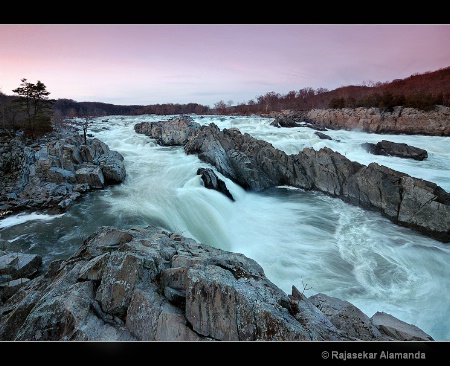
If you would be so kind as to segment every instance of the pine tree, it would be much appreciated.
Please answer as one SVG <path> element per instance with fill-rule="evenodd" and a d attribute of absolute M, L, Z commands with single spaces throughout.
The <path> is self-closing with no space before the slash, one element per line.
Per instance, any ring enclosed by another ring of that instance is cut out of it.
<path fill-rule="evenodd" d="M 19 96 L 14 101 L 20 111 L 25 113 L 26 117 L 24 118 L 25 126 L 25 131 L 34 139 L 39 135 L 52 131 L 51 121 L 51 117 L 53 113 L 52 107 L 53 101 L 49 100 L 48 95 L 51 93 L 46 90 L 46 86 L 40 80 L 35 84 L 28 82 L 26 78 L 23 78 L 19 87 L 13 90 L 12 91 Z"/>

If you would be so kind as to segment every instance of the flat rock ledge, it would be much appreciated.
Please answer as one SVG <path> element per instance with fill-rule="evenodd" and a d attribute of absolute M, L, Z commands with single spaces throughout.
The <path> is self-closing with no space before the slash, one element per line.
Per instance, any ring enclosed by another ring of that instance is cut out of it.
<path fill-rule="evenodd" d="M 0 251 L 0 341 L 361 341 L 433 341 L 433 338 L 415 326 L 404 322 L 386 313 L 378 312 L 370 318 L 351 303 L 319 293 L 308 298 L 294 286 L 289 296 L 268 279 L 260 265 L 242 254 L 229 252 L 201 244 L 180 235 L 150 226 L 123 230 L 112 227 L 102 227 L 83 242 L 78 251 L 66 260 L 53 261 L 45 272 L 41 273 L 39 256 Z"/>

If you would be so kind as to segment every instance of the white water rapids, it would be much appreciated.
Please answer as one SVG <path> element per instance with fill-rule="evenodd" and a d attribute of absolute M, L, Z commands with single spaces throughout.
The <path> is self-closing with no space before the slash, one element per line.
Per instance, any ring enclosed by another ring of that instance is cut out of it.
<path fill-rule="evenodd" d="M 63 215 L 20 214 L 0 220 L 0 248 L 40 254 L 45 262 L 70 256 L 89 235 L 104 224 L 122 228 L 155 225 L 218 248 L 243 254 L 257 261 L 263 268 L 268 278 L 289 295 L 293 285 L 308 296 L 321 292 L 351 302 L 370 317 L 377 311 L 385 312 L 422 329 L 436 340 L 450 340 L 450 246 L 394 224 L 376 212 L 370 212 L 316 192 L 309 192 L 289 187 L 278 187 L 261 192 L 247 192 L 213 169 L 225 182 L 236 202 L 231 201 L 222 194 L 205 188 L 196 172 L 199 167 L 212 167 L 192 155 L 186 155 L 182 147 L 162 147 L 145 135 L 135 133 L 134 126 L 138 122 L 166 120 L 174 116 L 113 116 L 98 118 L 88 131 L 124 156 L 127 177 L 122 184 L 88 194 Z M 322 140 L 308 127 L 278 128 L 270 126 L 272 119 L 258 117 L 214 116 L 193 116 L 194 121 L 203 124 L 215 123 L 220 129 L 235 127 L 259 139 L 263 139 L 289 154 L 297 153 L 307 146 L 317 149 L 327 146 L 353 160 L 366 165 L 374 161 L 412 176 L 432 181 L 450 192 L 450 138 L 412 135 L 381 135 L 352 131 L 324 131 L 334 140 Z M 377 142 L 383 139 L 412 145 L 428 151 L 428 158 L 422 161 L 369 154 L 360 145 L 365 142 Z"/>

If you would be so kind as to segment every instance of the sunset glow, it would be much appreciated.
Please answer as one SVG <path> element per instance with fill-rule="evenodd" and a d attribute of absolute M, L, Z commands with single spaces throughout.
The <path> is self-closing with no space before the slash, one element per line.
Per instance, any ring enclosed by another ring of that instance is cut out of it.
<path fill-rule="evenodd" d="M 34 25 L 0 24 L 0 92 L 10 96 L 24 78 L 33 83 L 40 81 L 46 85 L 52 99 L 67 98 L 78 102 L 87 101 L 110 103 L 118 105 L 143 105 L 173 103 L 195 103 L 212 106 L 219 101 L 245 103 L 269 92 L 284 94 L 309 87 L 314 89 L 323 88 L 330 90 L 349 85 L 361 85 L 368 82 L 387 82 L 450 66 L 450 25 L 373 25 L 245 24 L 193 24 L 189 25 L 165 24 L 112 24 Z"/>

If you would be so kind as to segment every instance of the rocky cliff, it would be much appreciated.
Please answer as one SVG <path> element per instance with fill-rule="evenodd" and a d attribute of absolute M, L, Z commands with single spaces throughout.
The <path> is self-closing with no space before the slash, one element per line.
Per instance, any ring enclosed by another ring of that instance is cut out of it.
<path fill-rule="evenodd" d="M 269 117 L 282 117 L 284 126 L 288 127 L 293 126 L 300 122 L 306 122 L 321 128 L 353 130 L 359 130 L 371 133 L 388 134 L 415 134 L 439 136 L 450 136 L 450 108 L 443 106 L 436 106 L 435 110 L 427 112 L 412 108 L 399 107 L 394 108 L 392 112 L 384 111 L 378 108 L 353 108 L 331 109 L 315 109 L 300 112 L 287 110 L 280 113 L 273 113 L 266 115 Z"/>

